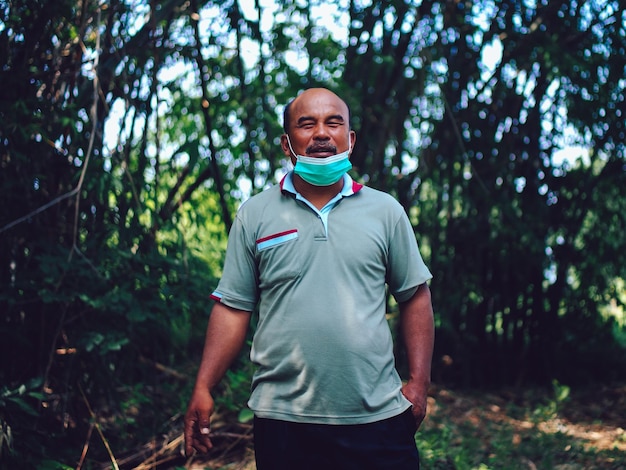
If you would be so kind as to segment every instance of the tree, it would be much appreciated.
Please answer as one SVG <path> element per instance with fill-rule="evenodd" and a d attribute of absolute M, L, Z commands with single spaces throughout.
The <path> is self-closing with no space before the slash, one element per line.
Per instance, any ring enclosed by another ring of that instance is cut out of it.
<path fill-rule="evenodd" d="M 449 2 L 443 12 L 444 22 L 437 46 L 448 67 L 441 95 L 446 115 L 432 133 L 425 179 L 434 184 L 438 198 L 429 216 L 419 220 L 436 221 L 430 231 L 439 246 L 449 245 L 447 249 L 435 250 L 434 266 L 441 266 L 442 286 L 464 286 L 441 305 L 449 312 L 447 329 L 460 349 L 453 356 L 461 361 L 466 383 L 479 384 L 533 380 L 543 382 L 554 376 L 573 381 L 576 374 L 568 364 L 590 362 L 589 350 L 580 347 L 580 321 L 606 339 L 605 328 L 597 313 L 597 288 L 624 276 L 622 255 L 613 251 L 613 260 L 600 257 L 607 247 L 592 249 L 580 239 L 590 232 L 607 231 L 603 226 L 624 223 L 624 212 L 620 202 L 609 209 L 604 202 L 616 195 L 612 187 L 624 186 L 623 109 L 623 23 L 617 2 L 599 3 L 540 2 L 534 7 L 521 2 L 495 5 L 478 2 L 471 9 Z M 558 148 L 574 143 L 589 150 L 589 163 L 556 162 Z M 501 45 L 502 57 L 490 70 L 482 60 L 487 47 Z M 605 196 L 577 198 L 574 194 L 591 194 L 594 187 L 607 189 Z M 610 368 L 595 368 L 589 363 L 588 374 L 610 374 Z M 593 264 L 584 277 L 595 280 L 583 287 L 576 279 Z M 604 239 L 612 247 L 625 244 L 623 237 Z M 575 300 L 579 296 L 596 301 L 581 303 Z M 578 141 L 565 142 L 570 131 Z M 479 10 L 486 16 L 481 27 Z M 567 359 L 559 353 L 566 350 L 571 354 Z M 577 48 L 563 47 L 576 42 Z"/>

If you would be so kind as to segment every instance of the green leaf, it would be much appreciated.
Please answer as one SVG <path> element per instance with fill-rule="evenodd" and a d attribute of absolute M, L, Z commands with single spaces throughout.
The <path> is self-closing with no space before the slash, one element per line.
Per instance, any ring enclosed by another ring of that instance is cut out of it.
<path fill-rule="evenodd" d="M 238 415 L 238 418 L 239 422 L 243 423 L 247 423 L 251 421 L 254 416 L 254 414 L 248 407 L 241 409 Z"/>
<path fill-rule="evenodd" d="M 38 411 L 31 405 L 21 398 L 15 397 L 9 397 L 6 402 L 10 402 L 16 405 L 19 409 L 27 414 L 35 417 L 38 416 Z"/>

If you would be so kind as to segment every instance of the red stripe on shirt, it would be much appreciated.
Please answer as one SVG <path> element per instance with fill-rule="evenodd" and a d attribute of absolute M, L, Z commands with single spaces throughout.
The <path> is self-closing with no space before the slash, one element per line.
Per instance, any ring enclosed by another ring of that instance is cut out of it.
<path fill-rule="evenodd" d="M 256 241 L 257 244 L 286 235 L 297 232 L 297 229 L 292 229 L 290 230 L 273 234 L 269 236 L 258 239 Z"/>

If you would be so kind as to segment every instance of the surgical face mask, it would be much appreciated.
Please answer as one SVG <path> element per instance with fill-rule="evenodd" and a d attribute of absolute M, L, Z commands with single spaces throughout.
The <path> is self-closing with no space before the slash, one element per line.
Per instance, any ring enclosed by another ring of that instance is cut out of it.
<path fill-rule="evenodd" d="M 287 136 L 288 144 L 291 151 L 296 158 L 296 163 L 294 169 L 294 173 L 301 177 L 305 181 L 310 184 L 317 186 L 328 186 L 334 184 L 342 178 L 344 174 L 352 168 L 349 158 L 351 147 L 346 151 L 329 157 L 321 158 L 309 157 L 296 154 L 291 146 L 289 136 Z"/>

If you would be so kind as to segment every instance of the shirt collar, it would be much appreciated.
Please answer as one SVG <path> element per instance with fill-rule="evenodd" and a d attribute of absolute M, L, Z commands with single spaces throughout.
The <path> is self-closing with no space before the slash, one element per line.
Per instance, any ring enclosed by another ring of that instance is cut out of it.
<path fill-rule="evenodd" d="M 339 194 L 343 197 L 351 196 L 359 192 L 363 187 L 363 185 L 355 181 L 346 173 L 343 176 L 344 184 Z M 293 176 L 295 172 L 291 171 L 285 175 L 281 181 L 280 184 L 281 191 L 290 193 L 296 196 L 298 193 L 293 183 Z"/>

